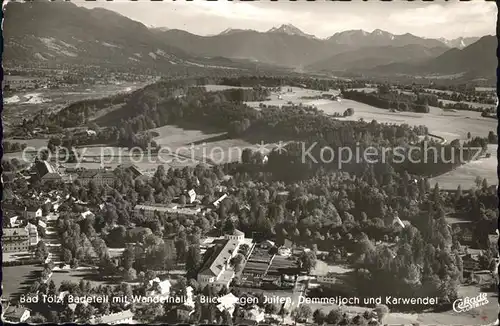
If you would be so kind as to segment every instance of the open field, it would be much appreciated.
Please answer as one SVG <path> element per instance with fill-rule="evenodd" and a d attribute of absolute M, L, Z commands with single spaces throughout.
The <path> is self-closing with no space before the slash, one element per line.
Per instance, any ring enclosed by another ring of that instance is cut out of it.
<path fill-rule="evenodd" d="M 467 132 L 471 132 L 472 136 L 487 136 L 488 132 L 496 130 L 497 122 L 495 119 L 481 117 L 480 113 L 471 111 L 447 112 L 439 108 L 431 107 L 429 113 L 399 112 L 393 112 L 350 100 L 344 99 L 340 102 L 325 99 L 317 100 L 305 100 L 300 98 L 304 96 L 318 96 L 326 92 L 293 87 L 292 92 L 288 92 L 281 94 L 272 94 L 270 101 L 258 102 L 247 102 L 247 104 L 254 107 L 258 107 L 261 102 L 267 105 L 285 105 L 289 102 L 296 104 L 313 105 L 328 114 L 332 114 L 336 112 L 341 114 L 348 108 L 354 108 L 354 115 L 344 119 L 353 120 L 358 120 L 361 118 L 367 121 L 375 120 L 380 123 L 408 124 L 417 126 L 424 125 L 428 127 L 430 132 L 444 138 L 449 141 L 456 139 L 466 139 Z M 283 89 L 287 89 L 290 87 L 284 86 Z M 281 99 L 277 98 L 281 95 Z"/>
<path fill-rule="evenodd" d="M 252 87 L 242 87 L 223 85 L 206 85 L 204 86 L 206 90 L 206 91 L 210 92 L 227 90 L 228 89 L 237 89 L 244 88 L 248 89 Z"/>
<path fill-rule="evenodd" d="M 482 158 L 478 160 L 467 163 L 449 172 L 431 179 L 431 186 L 435 186 L 435 183 L 439 183 L 439 187 L 442 189 L 456 189 L 460 184 L 463 189 L 469 189 L 475 185 L 475 180 L 477 176 L 487 179 L 489 185 L 493 185 L 498 184 L 497 169 L 498 162 L 497 159 L 497 145 L 489 144 L 488 149 L 492 156 L 488 158 Z"/>
<path fill-rule="evenodd" d="M 316 265 L 314 269 L 311 273 L 311 275 L 318 275 L 316 276 L 326 275 L 329 273 L 344 274 L 352 271 L 352 269 L 343 267 L 344 266 L 336 265 L 330 265 L 327 263 L 318 259 L 316 262 Z"/>
<path fill-rule="evenodd" d="M 2 285 L 3 289 L 2 294 L 2 299 L 16 299 L 27 291 L 34 282 L 38 280 L 44 267 L 37 265 L 23 265 L 19 266 L 2 267 L 3 280 Z M 7 282 L 4 280 L 8 280 Z"/>
<path fill-rule="evenodd" d="M 464 102 L 450 101 L 452 100 L 439 99 L 439 101 L 443 102 L 444 105 L 449 104 L 462 103 L 467 104 L 473 107 L 478 109 L 489 108 L 493 108 L 496 106 L 493 104 L 487 104 L 472 102 L 462 101 Z"/>
<path fill-rule="evenodd" d="M 4 129 L 8 132 L 8 128 L 15 124 L 21 123 L 23 118 L 28 119 L 37 113 L 42 110 L 47 114 L 58 111 L 71 103 L 82 100 L 100 98 L 110 96 L 122 92 L 129 92 L 145 85 L 145 83 L 129 82 L 103 85 L 78 85 L 62 87 L 57 89 L 50 89 L 44 88 L 33 90 L 23 90 L 11 92 L 5 96 L 4 103 Z"/>
<path fill-rule="evenodd" d="M 430 107 L 430 112 L 426 114 L 410 112 L 392 112 L 354 101 L 344 99 L 340 102 L 325 99 L 313 100 L 305 100 L 300 98 L 304 96 L 318 96 L 326 92 L 293 87 L 291 92 L 287 92 L 280 94 L 272 94 L 271 100 L 262 102 L 268 105 L 285 105 L 289 102 L 296 104 L 313 105 L 328 114 L 338 113 L 342 114 L 347 108 L 354 108 L 354 116 L 338 119 L 356 120 L 363 119 L 368 122 L 374 119 L 380 123 L 407 124 L 416 126 L 423 125 L 429 127 L 429 132 L 442 137 L 449 142 L 455 139 L 466 140 L 468 131 L 473 136 L 487 137 L 489 131 L 496 131 L 498 120 L 482 117 L 479 112 L 467 111 L 448 112 L 436 107 Z M 491 184 L 497 184 L 496 166 L 497 166 L 496 145 L 490 145 L 489 150 L 491 157 L 468 163 L 455 170 L 433 179 L 434 182 L 439 182 L 441 189 L 455 189 L 460 183 L 465 190 L 473 185 L 476 176 L 486 177 Z M 260 102 L 248 102 L 247 104 L 257 108 Z M 284 86 L 284 91 L 290 87 Z"/>
<path fill-rule="evenodd" d="M 32 259 L 33 259 L 33 253 L 31 253 L 28 251 L 23 251 L 25 252 L 6 253 L 2 253 L 2 259 L 4 262 L 19 261 L 26 261 Z"/>
<path fill-rule="evenodd" d="M 51 278 L 54 282 L 57 287 L 59 287 L 63 281 L 67 281 L 75 283 L 79 283 L 82 279 L 85 281 L 89 281 L 93 287 L 100 285 L 113 284 L 117 283 L 108 282 L 100 279 L 100 276 L 97 269 L 93 268 L 85 267 L 80 267 L 75 270 L 70 269 L 66 270 L 54 270 Z"/>

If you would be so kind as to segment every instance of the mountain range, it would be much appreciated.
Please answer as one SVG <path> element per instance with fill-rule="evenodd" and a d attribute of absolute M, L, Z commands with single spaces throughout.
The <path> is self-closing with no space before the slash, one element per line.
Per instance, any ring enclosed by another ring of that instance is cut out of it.
<path fill-rule="evenodd" d="M 239 68 L 256 67 L 253 63 L 241 61 L 235 62 L 227 58 L 203 58 L 189 54 L 184 50 L 172 45 L 158 33 L 169 32 L 164 28 L 153 30 L 140 23 L 112 11 L 101 8 L 87 9 L 68 2 L 56 2 L 38 1 L 27 3 L 10 3 L 6 6 L 3 24 L 4 47 L 3 60 L 4 67 L 35 65 L 46 67 L 56 67 L 78 65 L 114 68 L 130 71 L 170 72 L 188 68 Z"/>
<path fill-rule="evenodd" d="M 4 22 L 4 65 L 30 63 L 43 65 L 60 64 L 77 64 L 103 66 L 142 67 L 161 70 L 170 69 L 175 66 L 210 65 L 217 66 L 220 62 L 226 67 L 247 67 L 251 64 L 280 66 L 301 71 L 320 72 L 348 71 L 352 70 L 380 74 L 406 73 L 411 74 L 432 72 L 437 73 L 459 73 L 488 74 L 496 69 L 496 40 L 492 36 L 484 38 L 459 38 L 454 40 L 428 39 L 409 34 L 397 35 L 378 29 L 370 33 L 362 30 L 350 30 L 337 33 L 325 39 L 319 39 L 288 23 L 263 32 L 239 29 L 228 29 L 219 34 L 210 36 L 200 36 L 181 30 L 164 28 L 150 28 L 115 12 L 100 8 L 86 9 L 67 2 L 31 2 L 23 4 L 10 2 L 7 6 Z"/>
<path fill-rule="evenodd" d="M 375 67 L 370 71 L 382 74 L 396 74 L 419 75 L 460 75 L 465 76 L 469 79 L 482 78 L 486 78 L 492 80 L 496 80 L 496 68 L 498 64 L 498 60 L 496 54 L 498 43 L 496 36 L 484 36 L 474 43 L 462 49 L 451 49 L 436 57 L 420 62 L 403 62 L 387 64 Z"/>

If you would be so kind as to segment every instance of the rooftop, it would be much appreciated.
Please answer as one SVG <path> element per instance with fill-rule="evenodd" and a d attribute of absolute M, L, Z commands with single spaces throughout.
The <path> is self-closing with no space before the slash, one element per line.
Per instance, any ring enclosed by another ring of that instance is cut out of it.
<path fill-rule="evenodd" d="M 98 177 L 105 178 L 114 178 L 115 176 L 116 175 L 112 172 L 104 169 L 86 169 L 82 171 L 81 171 L 78 176 L 80 178 L 94 178 Z"/>
<path fill-rule="evenodd" d="M 172 213 L 188 215 L 195 215 L 201 211 L 201 207 L 183 207 L 179 208 L 175 205 L 171 204 L 165 205 L 157 204 L 159 205 L 137 205 L 133 208 L 136 210 L 155 211 L 166 213 Z"/>
<path fill-rule="evenodd" d="M 109 324 L 114 323 L 122 320 L 125 319 L 133 318 L 133 314 L 130 310 L 127 310 L 102 316 L 101 317 L 93 318 L 90 323 L 94 323 Z"/>
<path fill-rule="evenodd" d="M 9 318 L 16 319 L 20 319 L 23 315 L 26 310 L 30 310 L 26 308 L 21 306 L 9 306 L 5 311 L 4 316 Z"/>
<path fill-rule="evenodd" d="M 3 231 L 3 235 L 4 237 L 19 236 L 28 236 L 28 230 L 25 228 L 4 228 Z"/>
<path fill-rule="evenodd" d="M 211 257 L 208 259 L 201 269 L 201 273 L 205 275 L 217 276 L 221 273 L 226 262 L 230 260 L 233 252 L 237 249 L 239 243 L 238 240 L 234 240 L 230 239 L 232 240 L 227 240 L 223 246 L 220 246 L 218 250 L 215 250 Z"/>
<path fill-rule="evenodd" d="M 54 173 L 58 174 L 58 172 L 55 168 L 54 166 L 53 166 L 48 162 L 44 160 L 39 160 L 38 162 L 37 160 L 35 167 L 37 171 L 40 176 L 43 176 L 50 173 Z"/>

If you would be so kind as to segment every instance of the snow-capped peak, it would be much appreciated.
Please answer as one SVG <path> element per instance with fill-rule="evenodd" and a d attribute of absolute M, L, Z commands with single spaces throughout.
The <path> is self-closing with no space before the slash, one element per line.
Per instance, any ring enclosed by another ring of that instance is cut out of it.
<path fill-rule="evenodd" d="M 308 37 L 315 37 L 313 36 L 305 33 L 298 28 L 291 24 L 284 24 L 279 27 L 274 27 L 269 30 L 268 33 L 282 33 L 290 35 L 296 35 Z"/>
<path fill-rule="evenodd" d="M 227 35 L 239 32 L 247 31 L 249 30 L 237 29 L 228 28 L 226 29 L 220 33 L 218 34 L 221 35 Z"/>

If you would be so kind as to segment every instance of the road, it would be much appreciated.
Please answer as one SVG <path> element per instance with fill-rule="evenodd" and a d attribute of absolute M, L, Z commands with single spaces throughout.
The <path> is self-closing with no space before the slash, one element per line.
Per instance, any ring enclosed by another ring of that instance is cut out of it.
<path fill-rule="evenodd" d="M 47 217 L 47 221 L 46 236 L 43 240 L 45 243 L 49 252 L 49 260 L 53 261 L 57 265 L 63 261 L 62 257 L 61 244 L 59 238 L 57 234 L 56 227 L 59 216 L 59 214 L 51 213 Z"/>

